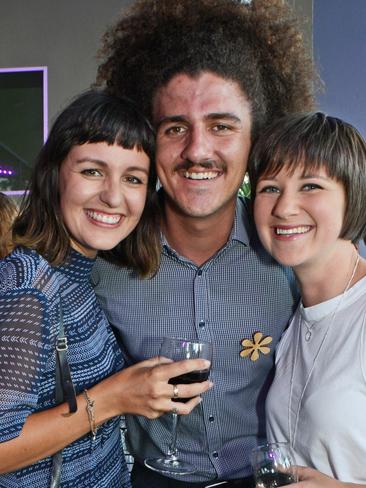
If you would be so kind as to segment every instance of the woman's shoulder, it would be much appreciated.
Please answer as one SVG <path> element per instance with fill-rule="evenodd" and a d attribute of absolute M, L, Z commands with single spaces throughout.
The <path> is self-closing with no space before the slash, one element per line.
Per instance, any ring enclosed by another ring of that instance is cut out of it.
<path fill-rule="evenodd" d="M 4 259 L 0 261 L 0 293 L 6 293 L 10 291 L 25 290 L 33 289 L 42 292 L 48 288 L 50 282 L 53 279 L 54 271 L 47 261 L 36 251 L 28 248 L 21 247 L 17 247 L 11 254 Z"/>

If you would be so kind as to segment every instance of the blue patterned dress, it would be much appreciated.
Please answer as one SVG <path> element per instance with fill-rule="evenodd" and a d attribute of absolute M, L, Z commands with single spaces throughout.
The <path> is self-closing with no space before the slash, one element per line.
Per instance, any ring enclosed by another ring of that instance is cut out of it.
<path fill-rule="evenodd" d="M 55 403 L 55 343 L 59 331 L 61 299 L 65 331 L 69 345 L 68 356 L 72 377 L 77 394 L 123 368 L 122 356 L 104 314 L 98 305 L 89 278 L 94 261 L 74 251 L 64 265 L 52 268 L 36 251 L 18 247 L 10 256 L 0 262 L 0 442 L 5 442 L 19 436 L 28 415 L 53 407 Z M 130 488 L 129 476 L 123 454 L 119 425 L 119 417 L 115 417 L 99 427 L 95 442 L 89 433 L 63 449 L 61 488 Z M 0 488 L 48 488 L 50 484 L 52 458 L 48 457 L 28 467 L 0 476 Z"/>

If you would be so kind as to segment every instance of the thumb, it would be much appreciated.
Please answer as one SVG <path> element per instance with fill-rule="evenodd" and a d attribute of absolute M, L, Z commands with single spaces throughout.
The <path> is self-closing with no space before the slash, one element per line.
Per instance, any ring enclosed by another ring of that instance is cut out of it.
<path fill-rule="evenodd" d="M 298 478 L 299 481 L 305 481 L 312 477 L 314 473 L 314 470 L 311 468 L 303 466 L 296 466 Z"/>

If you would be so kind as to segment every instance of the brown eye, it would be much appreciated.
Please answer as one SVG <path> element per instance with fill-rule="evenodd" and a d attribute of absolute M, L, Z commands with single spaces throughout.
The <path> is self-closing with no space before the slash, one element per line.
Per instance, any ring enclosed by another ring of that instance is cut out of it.
<path fill-rule="evenodd" d="M 185 128 L 181 126 L 173 126 L 175 127 L 170 127 L 166 129 L 165 134 L 170 135 L 179 135 L 185 132 Z"/>
<path fill-rule="evenodd" d="M 143 184 L 143 181 L 139 178 L 135 176 L 132 175 L 130 176 L 125 177 L 125 181 L 134 185 L 135 185 Z"/>
<path fill-rule="evenodd" d="M 97 169 L 85 169 L 81 171 L 81 174 L 88 176 L 102 176 L 101 172 Z"/>
<path fill-rule="evenodd" d="M 230 130 L 231 128 L 230 126 L 222 124 L 218 124 L 213 127 L 213 131 L 218 132 L 225 132 Z"/>

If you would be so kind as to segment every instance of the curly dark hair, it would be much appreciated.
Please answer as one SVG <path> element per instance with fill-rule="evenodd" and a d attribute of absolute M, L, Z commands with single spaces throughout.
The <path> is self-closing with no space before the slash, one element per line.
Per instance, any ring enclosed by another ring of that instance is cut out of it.
<path fill-rule="evenodd" d="M 102 62 L 98 68 L 97 85 L 105 85 L 110 92 L 118 96 L 128 96 L 136 102 L 147 116 L 151 117 L 152 103 L 156 91 L 179 72 L 194 76 L 204 71 L 212 72 L 224 78 L 236 81 L 251 102 L 252 108 L 254 136 L 257 129 L 275 117 L 291 112 L 310 110 L 314 105 L 314 82 L 317 78 L 310 55 L 306 49 L 294 14 L 283 0 L 255 0 L 245 4 L 235 0 L 137 0 L 105 34 L 99 56 Z"/>

